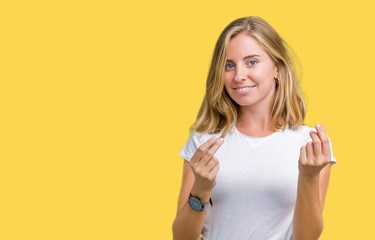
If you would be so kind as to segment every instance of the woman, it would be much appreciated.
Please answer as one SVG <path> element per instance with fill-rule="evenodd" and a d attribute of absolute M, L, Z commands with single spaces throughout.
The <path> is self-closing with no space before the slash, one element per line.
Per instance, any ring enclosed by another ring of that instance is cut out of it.
<path fill-rule="evenodd" d="M 240 239 L 253 239 L 257 240 L 274 239 L 318 239 L 323 229 L 322 213 L 329 180 L 330 168 L 336 161 L 332 151 L 331 141 L 325 133 L 327 127 L 317 124 L 315 129 L 304 125 L 305 111 L 305 104 L 299 89 L 291 61 L 286 49 L 287 45 L 273 28 L 260 17 L 247 17 L 235 20 L 226 27 L 217 41 L 207 81 L 206 94 L 196 121 L 191 128 L 189 139 L 179 154 L 184 160 L 183 180 L 178 203 L 178 211 L 172 227 L 174 239 L 188 239 L 195 240 L 201 235 L 203 240 Z"/>

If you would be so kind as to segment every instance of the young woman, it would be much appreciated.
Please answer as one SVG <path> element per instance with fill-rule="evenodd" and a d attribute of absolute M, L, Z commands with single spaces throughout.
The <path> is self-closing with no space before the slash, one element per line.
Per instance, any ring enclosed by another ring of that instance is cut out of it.
<path fill-rule="evenodd" d="M 216 44 L 206 86 L 206 93 L 196 121 L 191 128 L 189 139 L 179 154 L 184 160 L 182 185 L 179 198 L 177 214 L 172 227 L 174 240 L 186 239 L 195 240 L 201 235 L 204 240 L 238 239 L 271 240 L 289 239 L 298 240 L 318 239 L 323 229 L 322 213 L 329 180 L 331 166 L 337 162 L 332 151 L 331 141 L 325 133 L 327 128 L 318 124 L 313 128 L 304 125 L 305 106 L 287 49 L 287 44 L 269 24 L 259 17 L 248 17 L 238 19 L 229 24 L 221 34 Z"/>

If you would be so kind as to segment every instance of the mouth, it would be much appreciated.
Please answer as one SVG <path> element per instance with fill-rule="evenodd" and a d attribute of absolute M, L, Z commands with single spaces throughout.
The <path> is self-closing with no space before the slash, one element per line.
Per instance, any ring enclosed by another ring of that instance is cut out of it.
<path fill-rule="evenodd" d="M 249 92 L 252 88 L 256 87 L 256 85 L 252 86 L 245 86 L 241 87 L 233 88 L 237 93 L 245 93 Z"/>

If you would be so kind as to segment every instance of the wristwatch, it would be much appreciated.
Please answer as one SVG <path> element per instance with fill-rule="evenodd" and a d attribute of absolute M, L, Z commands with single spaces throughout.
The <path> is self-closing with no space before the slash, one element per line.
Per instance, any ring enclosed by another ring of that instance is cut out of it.
<path fill-rule="evenodd" d="M 211 197 L 210 196 L 209 203 L 208 201 L 205 205 L 198 196 L 192 196 L 191 193 L 189 195 L 188 202 L 191 208 L 195 211 L 204 211 L 204 209 L 208 206 L 206 205 L 210 204 L 212 208 L 213 204 Z"/>

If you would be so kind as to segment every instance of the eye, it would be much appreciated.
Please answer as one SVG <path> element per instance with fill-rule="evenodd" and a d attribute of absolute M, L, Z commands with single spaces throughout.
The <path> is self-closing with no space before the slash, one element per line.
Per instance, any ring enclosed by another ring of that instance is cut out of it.
<path fill-rule="evenodd" d="M 228 62 L 225 66 L 226 69 L 232 69 L 233 68 L 233 64 L 229 63 Z"/>
<path fill-rule="evenodd" d="M 248 62 L 250 63 L 249 64 L 252 66 L 253 66 L 258 62 L 256 60 L 252 60 Z"/>

